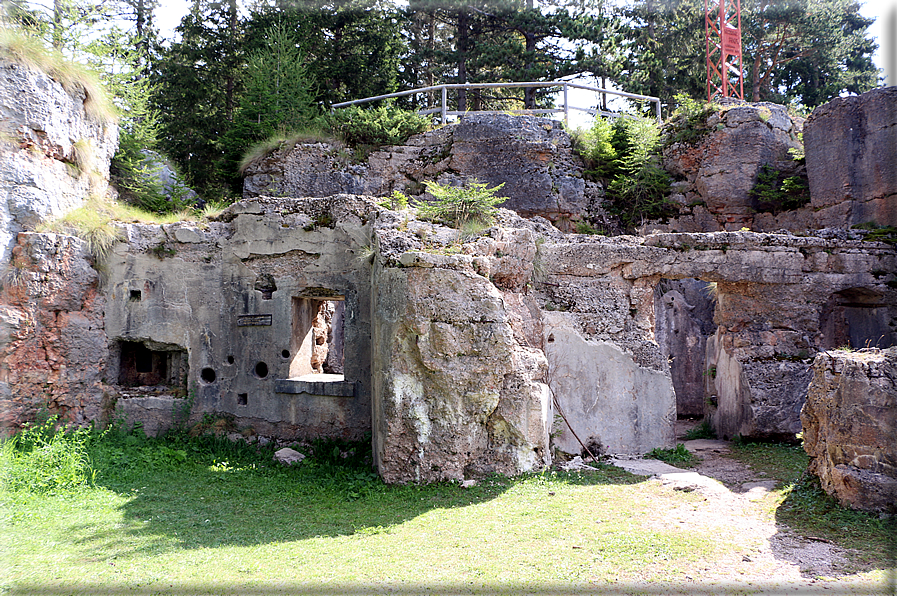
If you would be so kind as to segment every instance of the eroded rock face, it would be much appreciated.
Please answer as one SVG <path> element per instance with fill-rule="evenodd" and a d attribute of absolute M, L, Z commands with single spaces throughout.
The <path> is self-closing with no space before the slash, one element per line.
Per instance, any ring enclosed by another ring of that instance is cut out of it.
<path fill-rule="evenodd" d="M 542 216 L 554 222 L 563 229 L 572 228 L 570 221 L 586 217 L 605 217 L 601 207 L 603 192 L 599 184 L 583 179 L 583 163 L 572 151 L 570 138 L 559 122 L 550 119 L 500 114 L 469 114 L 457 122 L 410 138 L 404 146 L 385 147 L 373 153 L 362 163 L 353 163 L 351 153 L 335 144 L 327 143 L 299 144 L 279 150 L 251 165 L 245 173 L 243 197 L 249 198 L 263 194 L 274 195 L 324 197 L 339 193 L 353 193 L 384 197 L 396 190 L 412 196 L 420 196 L 425 192 L 424 181 L 432 181 L 456 186 L 475 178 L 491 187 L 504 184 L 497 196 L 508 197 L 503 206 L 526 216 Z"/>
<path fill-rule="evenodd" d="M 36 412 L 44 408 L 68 421 L 80 424 L 101 419 L 101 407 L 108 389 L 104 382 L 105 368 L 108 355 L 103 317 L 107 299 L 99 289 L 99 276 L 82 241 L 72 237 L 52 234 L 20 233 L 11 264 L 4 277 L 0 296 L 0 431 L 8 432 L 26 421 L 33 420 Z"/>
<path fill-rule="evenodd" d="M 807 165 L 813 209 L 817 210 L 816 218 L 820 227 L 848 226 L 860 223 L 873 222 L 879 225 L 897 225 L 897 87 L 887 87 L 870 91 L 859 96 L 839 97 L 817 108 L 807 120 L 804 135 Z"/>
<path fill-rule="evenodd" d="M 99 121 L 85 110 L 86 95 L 83 90 L 68 91 L 47 75 L 3 59 L 0 63 L 0 133 L 5 138 L 0 144 L 0 239 L 0 263 L 7 263 L 17 232 L 32 229 L 39 223 L 79 207 L 90 194 L 104 194 L 108 185 L 109 165 L 118 143 L 117 124 Z"/>
<path fill-rule="evenodd" d="M 811 458 L 809 470 L 819 477 L 823 488 L 843 505 L 862 510 L 893 512 L 897 499 L 897 400 L 897 347 L 885 350 L 833 351 L 820 353 L 813 363 L 813 376 L 806 403 L 801 413 L 804 431 L 804 448 Z"/>
<path fill-rule="evenodd" d="M 474 256 L 403 253 L 400 267 L 377 267 L 374 280 L 374 360 L 377 400 L 374 407 L 375 457 L 381 476 L 388 482 L 455 480 L 492 473 L 512 474 L 540 469 L 549 463 L 548 440 L 550 421 L 550 398 L 545 381 L 547 365 L 542 351 L 522 344 L 515 334 L 514 324 L 501 292 L 485 277 L 474 271 Z"/>
<path fill-rule="evenodd" d="M 777 218 L 755 216 L 758 206 L 750 193 L 763 166 L 769 166 L 778 171 L 796 173 L 799 168 L 787 151 L 802 147 L 798 138 L 803 122 L 790 117 L 784 106 L 766 103 L 730 106 L 709 116 L 706 125 L 712 131 L 695 143 L 676 143 L 664 150 L 664 166 L 673 176 L 685 180 L 674 186 L 673 201 L 680 204 L 684 215 L 666 225 L 651 225 L 650 229 L 681 232 L 735 230 L 745 227 L 761 231 L 787 229 L 796 231 L 813 228 L 811 212 L 807 211 L 799 216 L 791 214 Z"/>

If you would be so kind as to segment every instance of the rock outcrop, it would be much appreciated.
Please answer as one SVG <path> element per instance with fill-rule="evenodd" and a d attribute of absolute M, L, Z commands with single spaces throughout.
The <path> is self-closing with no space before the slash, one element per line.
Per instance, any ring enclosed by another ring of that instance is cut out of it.
<path fill-rule="evenodd" d="M 843 505 L 857 509 L 894 513 L 897 502 L 897 367 L 897 347 L 885 350 L 864 349 L 857 352 L 833 351 L 820 353 L 813 363 L 813 377 L 802 413 L 804 448 L 811 459 L 808 470 L 819 477 L 823 488 Z"/>
<path fill-rule="evenodd" d="M 839 97 L 817 108 L 807 120 L 804 135 L 807 165 L 812 203 L 818 227 L 846 227 L 857 224 L 873 222 L 882 226 L 897 226 L 897 87 L 887 87 L 873 90 L 858 96 Z"/>
<path fill-rule="evenodd" d="M 85 109 L 86 93 L 80 88 L 67 89 L 44 73 L 8 60 L 1 60 L 0 65 L 0 207 L 0 265 L 7 262 L 17 233 L 24 230 L 32 230 L 42 221 L 59 216 L 81 205 L 90 194 L 104 195 L 108 182 L 110 161 L 117 148 L 118 130 L 116 123 L 101 120 Z"/>
<path fill-rule="evenodd" d="M 503 206 L 528 217 L 543 216 L 563 229 L 572 230 L 572 220 L 605 217 L 600 204 L 604 194 L 600 185 L 583 179 L 584 164 L 573 154 L 570 138 L 557 120 L 500 114 L 470 114 L 453 124 L 412 137 L 404 146 L 389 146 L 374 152 L 363 163 L 354 163 L 350 152 L 332 143 L 301 143 L 280 149 L 248 166 L 244 180 L 244 198 L 266 195 L 321 197 L 339 193 L 363 194 L 384 197 L 395 191 L 418 197 L 425 193 L 424 182 L 429 181 L 458 186 L 474 178 L 491 186 L 504 185 L 496 196 L 508 197 Z"/>
<path fill-rule="evenodd" d="M 695 142 L 675 143 L 663 150 L 664 166 L 679 182 L 675 183 L 671 200 L 679 206 L 681 215 L 666 224 L 651 224 L 645 229 L 681 232 L 735 230 L 746 227 L 759 231 L 786 229 L 796 231 L 814 228 L 811 211 L 805 209 L 799 214 L 790 213 L 786 216 L 773 217 L 769 214 L 758 214 L 759 204 L 751 193 L 763 166 L 792 175 L 798 173 L 800 166 L 788 152 L 801 147 L 799 137 L 804 121 L 791 117 L 784 106 L 766 103 L 728 105 L 708 117 L 704 125 L 708 132 Z"/>
<path fill-rule="evenodd" d="M 99 276 L 83 241 L 69 236 L 20 232 L 17 245 L 13 250 L 11 266 L 4 275 L 0 289 L 0 429 L 14 427 L 32 419 L 42 408 L 80 425 L 100 418 L 108 388 L 104 382 L 108 353 L 104 319 L 106 297 L 99 287 Z"/>

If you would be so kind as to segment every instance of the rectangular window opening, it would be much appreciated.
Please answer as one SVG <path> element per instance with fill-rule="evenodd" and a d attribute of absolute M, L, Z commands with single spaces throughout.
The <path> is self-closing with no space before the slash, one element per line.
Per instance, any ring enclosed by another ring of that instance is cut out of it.
<path fill-rule="evenodd" d="M 344 350 L 343 341 L 344 333 L 345 303 L 343 297 L 328 296 L 327 298 L 308 297 L 294 297 L 292 303 L 292 335 L 290 345 L 291 358 L 289 373 L 291 379 L 310 377 L 316 381 L 344 381 Z"/>
<path fill-rule="evenodd" d="M 186 384 L 188 360 L 186 351 L 177 346 L 160 345 L 166 348 L 161 350 L 151 348 L 141 342 L 123 341 L 119 344 L 120 351 L 119 372 L 119 384 L 128 387 L 153 386 L 162 385 L 172 387 L 182 387 Z"/>

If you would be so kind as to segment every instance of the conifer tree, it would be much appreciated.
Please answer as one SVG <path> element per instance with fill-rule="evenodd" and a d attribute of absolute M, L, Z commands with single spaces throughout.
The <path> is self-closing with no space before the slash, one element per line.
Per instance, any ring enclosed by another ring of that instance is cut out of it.
<path fill-rule="evenodd" d="M 270 27 L 267 31 L 265 45 L 248 56 L 244 77 L 244 91 L 240 98 L 233 123 L 223 138 L 224 162 L 221 169 L 237 186 L 234 191 L 239 191 L 239 162 L 245 152 L 253 143 L 277 136 L 285 136 L 309 126 L 319 113 L 309 86 L 307 60 L 289 28 L 282 23 Z"/>

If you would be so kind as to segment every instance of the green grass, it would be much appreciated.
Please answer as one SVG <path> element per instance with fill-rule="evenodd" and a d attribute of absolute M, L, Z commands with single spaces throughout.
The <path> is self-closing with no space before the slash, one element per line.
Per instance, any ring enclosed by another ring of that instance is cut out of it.
<path fill-rule="evenodd" d="M 466 490 L 456 483 L 387 486 L 371 471 L 369 442 L 346 444 L 324 441 L 300 449 L 310 456 L 298 466 L 286 467 L 273 461 L 273 447 L 258 448 L 209 436 L 191 437 L 184 431 L 157 440 L 119 431 L 62 434 L 49 425 L 41 435 L 58 446 L 68 444 L 78 457 L 22 468 L 41 441 L 4 442 L 0 496 L 0 593 L 270 594 L 274 593 L 421 592 L 477 593 L 486 591 L 579 593 L 621 585 L 620 594 L 639 588 L 692 592 L 701 586 L 684 580 L 717 559 L 735 556 L 750 545 L 734 544 L 712 527 L 673 527 L 664 511 L 701 506 L 702 494 L 682 492 L 608 466 L 593 472 L 548 473 L 511 478 L 493 476 Z M 4 471 L 53 477 L 57 466 L 84 473 L 52 491 L 12 483 Z M 784 503 L 802 507 L 794 490 Z M 753 457 L 752 446 L 743 449 Z"/>
<path fill-rule="evenodd" d="M 697 463 L 697 457 L 685 448 L 684 444 L 678 443 L 675 448 L 656 448 L 645 454 L 645 457 L 660 460 L 670 464 L 684 466 L 688 467 Z"/>
<path fill-rule="evenodd" d="M 688 430 L 683 438 L 687 440 L 708 439 L 716 439 L 717 437 L 715 432 L 710 424 L 709 420 L 705 419 L 698 425 Z"/>
<path fill-rule="evenodd" d="M 369 469 L 369 451 L 355 445 L 356 455 L 343 459 L 339 445 L 323 444 L 301 465 L 289 469 L 271 461 L 272 450 L 236 445 L 209 437 L 174 436 L 161 440 L 113 433 L 91 436 L 86 448 L 95 477 L 92 485 L 46 495 L 5 486 L 0 493 L 0 541 L 4 565 L 0 573 L 0 590 L 13 593 L 122 591 L 224 593 L 296 591 L 298 586 L 404 589 L 425 584 L 454 586 L 466 591 L 498 585 L 587 587 L 595 582 L 628 581 L 670 582 L 683 579 L 683 569 L 733 549 L 724 537 L 669 528 L 658 522 L 654 499 L 674 499 L 684 503 L 697 499 L 610 467 L 591 473 L 547 473 L 516 478 L 492 477 L 467 490 L 456 484 L 387 486 Z"/>

